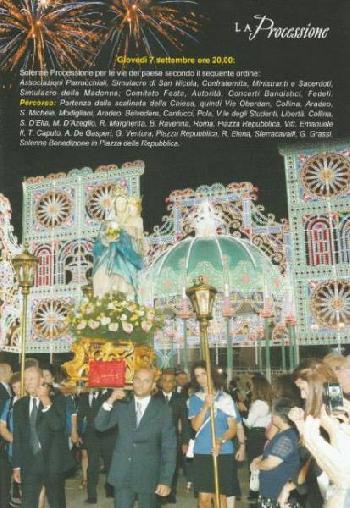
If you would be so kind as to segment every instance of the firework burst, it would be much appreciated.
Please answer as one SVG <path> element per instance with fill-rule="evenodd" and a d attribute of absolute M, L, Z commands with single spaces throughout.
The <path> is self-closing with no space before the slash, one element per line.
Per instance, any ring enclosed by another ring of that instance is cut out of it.
<path fill-rule="evenodd" d="M 101 23 L 93 8 L 99 2 L 76 2 L 61 0 L 1 0 L 0 13 L 0 69 L 11 71 L 20 68 L 29 68 L 42 71 L 51 68 L 68 68 L 75 69 L 79 67 L 91 65 L 96 51 L 96 47 L 101 40 Z"/>
<path fill-rule="evenodd" d="M 199 22 L 194 10 L 197 3 L 191 0 L 112 0 L 110 11 L 110 28 L 107 37 L 112 43 L 112 59 L 119 55 L 127 56 L 130 52 L 134 51 L 138 54 L 142 53 L 152 55 L 152 50 L 156 48 L 167 55 L 169 46 L 181 50 L 184 46 L 187 39 L 196 41 L 195 36 L 199 29 Z"/>

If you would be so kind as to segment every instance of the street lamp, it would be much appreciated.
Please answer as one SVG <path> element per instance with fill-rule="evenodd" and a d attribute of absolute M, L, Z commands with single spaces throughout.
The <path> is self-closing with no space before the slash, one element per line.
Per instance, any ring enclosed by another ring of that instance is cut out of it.
<path fill-rule="evenodd" d="M 16 273 L 18 284 L 22 290 L 23 304 L 22 302 L 21 335 L 21 395 L 24 395 L 24 380 L 25 360 L 26 350 L 27 328 L 27 312 L 28 296 L 31 288 L 34 284 L 34 279 L 39 259 L 28 252 L 28 244 L 25 244 L 23 252 L 15 256 L 12 261 Z"/>
<path fill-rule="evenodd" d="M 212 313 L 215 297 L 217 292 L 215 288 L 209 285 L 204 281 L 204 277 L 200 276 L 197 283 L 186 290 L 186 294 L 190 300 L 200 326 L 200 335 L 201 355 L 206 364 L 208 388 L 208 394 L 211 398 L 213 394 L 213 385 L 211 373 L 211 362 L 208 338 L 208 328 L 209 322 L 212 318 Z M 213 454 L 214 481 L 215 485 L 215 507 L 220 508 L 220 494 L 218 474 L 218 469 L 217 456 Z M 215 423 L 215 414 L 213 403 L 210 408 L 210 418 L 212 445 L 214 450 L 216 446 Z"/>

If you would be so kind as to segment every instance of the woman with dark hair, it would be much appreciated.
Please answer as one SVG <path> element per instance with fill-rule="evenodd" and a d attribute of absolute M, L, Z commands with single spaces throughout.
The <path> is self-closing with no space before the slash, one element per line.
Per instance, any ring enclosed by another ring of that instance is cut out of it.
<path fill-rule="evenodd" d="M 273 380 L 272 385 L 272 391 L 274 399 L 287 398 L 295 402 L 295 405 L 300 405 L 301 401 L 300 392 L 298 388 L 296 387 L 293 376 L 290 374 L 283 374 L 278 376 Z"/>
<path fill-rule="evenodd" d="M 192 368 L 192 382 L 197 390 L 188 400 L 189 416 L 193 428 L 196 433 L 194 441 L 193 477 L 195 490 L 199 493 L 199 508 L 210 508 L 215 490 L 213 478 L 213 464 L 212 453 L 216 454 L 218 459 L 219 480 L 221 499 L 221 508 L 227 508 L 227 497 L 231 497 L 239 494 L 239 487 L 234 460 L 234 445 L 232 441 L 237 431 L 237 423 L 240 418 L 231 397 L 220 390 L 220 382 L 214 373 L 213 377 L 214 391 L 212 398 L 208 395 L 208 385 L 207 370 L 205 362 L 196 362 Z M 214 450 L 212 444 L 210 418 L 210 409 L 213 403 L 215 411 L 215 422 L 216 444 Z"/>
<path fill-rule="evenodd" d="M 282 398 L 288 398 L 294 402 L 294 406 L 301 407 L 302 403 L 300 392 L 294 382 L 293 376 L 290 374 L 283 374 L 278 376 L 273 380 L 272 385 L 272 394 L 274 400 Z M 266 435 L 267 438 L 270 442 L 274 436 L 277 432 L 277 428 L 271 423 L 270 427 L 267 428 Z"/>
<path fill-rule="evenodd" d="M 228 386 L 228 392 L 231 396 L 235 404 L 237 404 L 239 401 L 239 393 L 238 380 L 236 379 L 231 379 Z"/>
<path fill-rule="evenodd" d="M 248 417 L 243 419 L 244 423 L 248 430 L 247 437 L 247 449 L 248 463 L 250 464 L 254 459 L 262 454 L 266 441 L 266 430 L 271 424 L 271 414 L 272 392 L 271 386 L 267 379 L 262 374 L 256 374 L 250 379 L 250 384 L 252 395 L 252 402 L 249 410 Z M 251 488 L 249 494 L 249 500 L 254 501 L 258 498 L 258 491 Z"/>
<path fill-rule="evenodd" d="M 323 405 L 324 387 L 324 383 L 338 383 L 337 378 L 333 370 L 327 365 L 319 363 L 307 368 L 299 369 L 298 373 L 294 373 L 294 379 L 295 385 L 299 388 L 301 397 L 304 401 L 304 407 L 306 416 L 311 415 L 314 417 L 319 418 L 321 413 L 322 403 Z"/>
<path fill-rule="evenodd" d="M 285 484 L 295 476 L 299 469 L 298 434 L 289 421 L 288 415 L 293 405 L 293 401 L 284 398 L 276 401 L 273 406 L 272 413 L 272 420 L 277 432 L 271 441 L 266 446 L 261 456 L 254 459 L 251 465 L 251 471 L 259 471 L 260 489 L 259 508 L 276 508 L 280 506 L 278 499 Z"/>
<path fill-rule="evenodd" d="M 346 414 L 332 414 L 326 406 L 324 400 L 324 383 L 338 383 L 334 370 L 327 365 L 320 363 L 310 368 L 299 369 L 295 382 L 300 389 L 302 397 L 305 401 L 305 409 L 293 408 L 289 414 L 289 418 L 295 423 L 301 435 L 306 448 L 314 458 L 323 474 L 319 468 L 316 485 L 320 484 L 320 480 L 327 476 L 331 483 L 323 481 L 322 486 L 323 496 L 326 500 L 324 506 L 328 508 L 348 508 L 350 504 L 350 426 L 340 422 Z M 307 498 L 308 506 L 319 507 L 314 500 L 315 491 L 319 494 L 316 489 L 309 488 Z M 347 408 L 346 400 L 344 401 L 345 410 Z"/>
<path fill-rule="evenodd" d="M 307 358 L 303 360 L 302 360 L 293 371 L 292 374 L 292 378 L 294 382 L 300 377 L 300 373 L 307 370 L 308 369 L 314 369 L 318 367 L 318 365 L 322 364 L 322 360 L 317 358 Z"/>

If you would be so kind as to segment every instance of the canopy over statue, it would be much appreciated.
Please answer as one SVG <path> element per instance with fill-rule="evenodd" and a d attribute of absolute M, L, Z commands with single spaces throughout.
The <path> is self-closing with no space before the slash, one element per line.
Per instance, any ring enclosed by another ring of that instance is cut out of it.
<path fill-rule="evenodd" d="M 116 186 L 111 214 L 102 224 L 100 232 L 95 240 L 93 248 L 94 261 L 93 278 L 94 292 L 95 296 L 102 297 L 105 293 L 118 292 L 124 293 L 130 298 L 137 300 L 138 282 L 138 273 L 143 267 L 144 234 L 143 221 L 141 217 L 141 199 L 134 196 L 128 196 L 126 183 L 121 182 Z"/>

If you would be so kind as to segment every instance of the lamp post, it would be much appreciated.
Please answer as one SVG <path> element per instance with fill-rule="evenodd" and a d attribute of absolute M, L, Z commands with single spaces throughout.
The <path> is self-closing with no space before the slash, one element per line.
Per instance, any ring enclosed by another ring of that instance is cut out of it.
<path fill-rule="evenodd" d="M 18 284 L 21 288 L 23 301 L 22 301 L 21 346 L 21 395 L 24 396 L 24 380 L 25 360 L 26 350 L 27 328 L 27 316 L 28 296 L 31 288 L 34 284 L 34 278 L 38 262 L 38 258 L 28 252 L 28 245 L 25 243 L 23 252 L 15 256 L 12 260 L 13 265 L 16 272 Z"/>
<path fill-rule="evenodd" d="M 186 293 L 192 304 L 195 313 L 200 325 L 200 339 L 202 356 L 206 364 L 208 388 L 209 397 L 213 395 L 213 386 L 211 372 L 211 362 L 209 345 L 208 340 L 208 328 L 209 322 L 212 318 L 212 311 L 215 297 L 217 292 L 215 288 L 209 285 L 204 281 L 204 277 L 200 276 L 197 283 L 194 283 L 194 285 L 186 290 Z M 220 508 L 220 492 L 218 474 L 218 468 L 217 457 L 213 454 L 214 483 L 215 485 L 215 508 Z M 212 445 L 214 450 L 216 446 L 215 423 L 215 416 L 214 405 L 212 404 L 210 408 L 210 418 Z"/>

